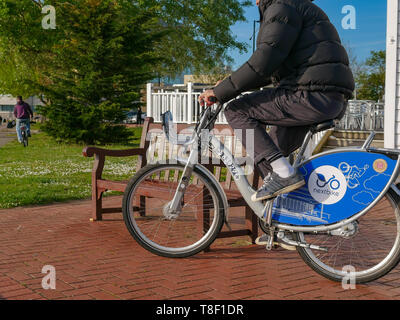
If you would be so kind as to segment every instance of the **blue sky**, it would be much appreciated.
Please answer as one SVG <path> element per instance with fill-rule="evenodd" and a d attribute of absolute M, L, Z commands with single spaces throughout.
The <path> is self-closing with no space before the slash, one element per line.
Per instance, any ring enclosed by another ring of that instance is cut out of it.
<path fill-rule="evenodd" d="M 343 43 L 347 44 L 355 54 L 359 61 L 363 61 L 368 57 L 371 50 L 385 50 L 386 46 L 386 40 L 387 0 L 315 0 L 314 3 L 323 9 L 337 29 Z M 234 58 L 235 62 L 233 66 L 234 70 L 248 60 L 252 52 L 252 41 L 250 38 L 253 32 L 253 20 L 258 20 L 259 16 L 258 9 L 255 4 L 256 0 L 253 0 L 255 5 L 246 9 L 246 17 L 248 21 L 244 23 L 239 23 L 232 27 L 232 32 L 236 35 L 238 40 L 248 44 L 248 52 L 243 54 L 235 51 L 229 53 Z M 350 29 L 346 30 L 342 28 L 342 20 L 345 16 L 342 12 L 342 8 L 347 5 L 352 5 L 356 10 L 356 29 Z"/>

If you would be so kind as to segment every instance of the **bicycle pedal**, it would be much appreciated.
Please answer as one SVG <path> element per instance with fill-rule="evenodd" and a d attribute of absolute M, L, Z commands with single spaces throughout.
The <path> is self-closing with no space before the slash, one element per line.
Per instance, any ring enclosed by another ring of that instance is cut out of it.
<path fill-rule="evenodd" d="M 281 248 L 290 251 L 296 251 L 296 247 L 294 246 L 288 245 L 283 243 L 275 242 L 270 246 L 267 243 L 266 248 L 267 251 L 271 251 L 275 249 Z"/>

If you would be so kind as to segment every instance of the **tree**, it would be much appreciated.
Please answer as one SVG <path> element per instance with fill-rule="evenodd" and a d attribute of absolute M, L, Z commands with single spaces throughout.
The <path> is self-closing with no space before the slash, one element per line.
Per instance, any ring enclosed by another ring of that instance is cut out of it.
<path fill-rule="evenodd" d="M 24 80 L 46 97 L 47 105 L 39 110 L 47 119 L 43 127 L 51 136 L 64 141 L 83 142 L 88 144 L 114 142 L 126 139 L 129 133 L 124 126 L 117 125 L 124 119 L 124 111 L 131 109 L 140 98 L 141 85 L 154 77 L 151 67 L 161 59 L 151 50 L 165 33 L 160 30 L 154 9 L 143 10 L 129 1 L 97 0 L 77 0 L 57 2 L 57 28 L 48 39 L 41 39 L 41 45 L 37 51 L 37 60 L 27 63 L 32 69 L 39 68 L 38 73 L 41 77 Z M 30 61 L 30 53 L 24 51 L 25 39 L 23 36 L 19 42 L 9 45 L 17 50 L 15 56 L 27 58 L 23 61 Z M 32 43 L 30 49 L 34 49 Z"/>
<path fill-rule="evenodd" d="M 164 33 L 158 32 L 157 20 L 153 10 L 143 10 L 128 1 L 96 0 L 85 1 L 76 1 L 74 5 L 66 3 L 58 13 L 65 22 L 63 29 L 64 37 L 54 48 L 55 56 L 47 75 L 52 81 L 51 85 L 42 87 L 42 92 L 51 102 L 50 107 L 43 108 L 43 113 L 50 121 L 45 122 L 45 130 L 52 135 L 64 140 L 83 141 L 90 144 L 121 141 L 127 139 L 128 133 L 125 127 L 116 125 L 124 120 L 124 112 L 132 108 L 140 99 L 140 87 L 154 76 L 151 67 L 161 59 L 151 50 Z"/>
<path fill-rule="evenodd" d="M 371 56 L 366 60 L 364 64 L 364 68 L 359 72 L 355 78 L 356 82 L 357 94 L 357 99 L 364 100 L 372 100 L 376 101 L 384 99 L 385 87 L 385 81 L 386 59 L 386 53 L 383 49 L 382 51 L 371 51 Z"/>
<path fill-rule="evenodd" d="M 365 64 L 359 61 L 357 56 L 352 48 L 350 43 L 345 43 L 343 44 L 347 52 L 349 59 L 349 64 L 355 79 L 359 79 L 358 78 L 361 73 L 366 71 L 366 69 Z"/>
<path fill-rule="evenodd" d="M 162 63 L 156 66 L 156 70 L 159 75 L 175 77 L 187 69 L 196 74 L 215 73 L 215 69 L 221 66 L 232 64 L 233 60 L 228 54 L 228 49 L 239 49 L 240 53 L 246 50 L 245 44 L 237 41 L 235 36 L 230 29 L 236 22 L 245 21 L 244 9 L 252 4 L 252 1 L 234 0 L 226 0 L 222 1 L 214 0 L 140 0 L 140 4 L 144 9 L 159 6 L 158 16 L 160 24 L 171 31 L 163 39 L 154 49 L 166 58 Z"/>
<path fill-rule="evenodd" d="M 245 45 L 237 41 L 230 28 L 235 22 L 244 20 L 244 8 L 251 2 L 238 0 L 217 1 L 211 0 L 72 0 L 0 0 L 0 94 L 35 95 L 42 97 L 46 105 L 41 111 L 47 118 L 45 130 L 60 140 L 81 141 L 88 143 L 102 143 L 124 138 L 126 131 L 116 124 L 122 119 L 124 110 L 129 109 L 138 97 L 139 87 L 157 75 L 173 77 L 186 69 L 201 73 L 211 73 L 232 60 L 227 53 L 230 48 L 245 50 Z M 42 18 L 41 9 L 43 5 L 54 5 L 57 15 L 57 26 L 55 30 L 43 30 L 41 23 Z"/>
<path fill-rule="evenodd" d="M 130 2 L 145 11 L 155 11 L 158 21 L 158 28 L 170 31 L 165 33 L 163 39 L 151 48 L 155 55 L 162 56 L 163 60 L 153 64 L 151 69 L 160 77 L 174 77 L 182 73 L 185 69 L 190 69 L 192 73 L 203 74 L 212 74 L 221 66 L 232 64 L 232 60 L 228 53 L 228 49 L 238 49 L 243 53 L 246 49 L 245 44 L 237 41 L 235 36 L 230 29 L 237 21 L 245 21 L 244 8 L 252 4 L 249 0 L 228 0 L 224 1 L 208 0 L 137 0 Z M 43 68 L 43 62 L 47 60 L 46 53 L 56 37 L 62 35 L 58 31 L 50 30 L 44 31 L 41 26 L 41 7 L 45 4 L 55 5 L 57 15 L 57 25 L 61 26 L 61 15 L 62 7 L 69 1 L 63 0 L 0 0 L 0 62 L 2 66 L 7 66 L 4 71 L 0 70 L 0 93 L 29 92 L 40 93 L 35 85 L 39 80 L 44 81 L 42 73 Z M 114 3 L 125 3 L 125 0 L 115 0 Z"/>
<path fill-rule="evenodd" d="M 41 13 L 39 5 L 33 1 L 22 1 L 0 0 L 0 94 L 26 95 L 39 94 L 38 88 L 36 85 L 40 76 L 39 67 L 46 61 L 45 53 L 50 42 L 49 33 L 44 33 L 41 27 Z"/>

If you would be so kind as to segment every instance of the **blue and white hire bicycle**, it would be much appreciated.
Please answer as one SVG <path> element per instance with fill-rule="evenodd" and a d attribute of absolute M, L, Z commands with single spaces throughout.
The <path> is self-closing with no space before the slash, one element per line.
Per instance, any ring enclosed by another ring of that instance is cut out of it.
<path fill-rule="evenodd" d="M 376 133 L 371 133 L 362 147 L 339 148 L 315 155 L 308 159 L 303 156 L 313 134 L 334 127 L 334 120 L 311 126 L 293 164 L 303 173 L 306 184 L 299 189 L 263 202 L 253 202 L 250 198 L 255 191 L 249 183 L 241 166 L 231 153 L 211 132 L 217 117 L 224 107 L 220 103 L 204 109 L 191 137 L 182 139 L 172 127 L 172 116 L 170 112 L 163 114 L 163 126 L 166 136 L 170 142 L 187 148 L 192 147 L 187 158 L 178 160 L 173 163 L 158 163 L 145 166 L 131 179 L 125 191 L 123 203 L 124 220 L 132 236 L 146 249 L 156 254 L 167 257 L 188 257 L 205 249 L 215 240 L 224 223 L 228 224 L 228 201 L 223 189 L 211 172 L 198 162 L 199 150 L 205 146 L 225 163 L 246 203 L 259 218 L 261 228 L 269 237 L 266 249 L 271 250 L 277 242 L 284 247 L 296 248 L 301 257 L 313 270 L 334 281 L 340 281 L 349 275 L 345 267 L 352 266 L 357 283 L 365 283 L 384 276 L 398 264 L 400 257 L 400 213 L 399 209 L 400 191 L 395 182 L 399 174 L 400 163 L 399 150 L 370 147 Z M 146 187 L 153 196 L 151 208 L 142 213 L 135 193 L 142 194 Z M 207 211 L 207 227 L 199 233 L 199 205 L 203 213 Z M 154 193 L 160 181 L 168 187 L 162 192 Z M 204 129 L 211 133 L 203 136 Z"/>

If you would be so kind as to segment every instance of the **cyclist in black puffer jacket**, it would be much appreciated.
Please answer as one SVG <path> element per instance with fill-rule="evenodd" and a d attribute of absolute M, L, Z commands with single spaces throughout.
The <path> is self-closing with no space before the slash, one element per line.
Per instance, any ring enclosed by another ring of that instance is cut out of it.
<path fill-rule="evenodd" d="M 246 130 L 254 129 L 254 161 L 264 178 L 264 184 L 253 196 L 253 201 L 264 200 L 293 190 L 305 184 L 303 176 L 291 166 L 285 157 L 298 148 L 304 139 L 310 125 L 342 117 L 347 107 L 347 100 L 352 98 L 355 86 L 347 53 L 342 45 L 337 31 L 325 13 L 310 0 L 256 0 L 260 13 L 260 29 L 257 40 L 257 49 L 246 63 L 230 76 L 215 86 L 214 90 L 206 90 L 199 98 L 200 102 L 205 101 L 209 104 L 209 97 L 216 97 L 219 102 L 224 103 L 236 97 L 243 92 L 272 84 L 275 88 L 266 88 L 241 97 L 230 102 L 225 109 L 225 115 L 229 124 L 235 129 L 242 129 L 242 143 L 246 146 Z M 265 125 L 273 126 L 267 135 Z"/>

